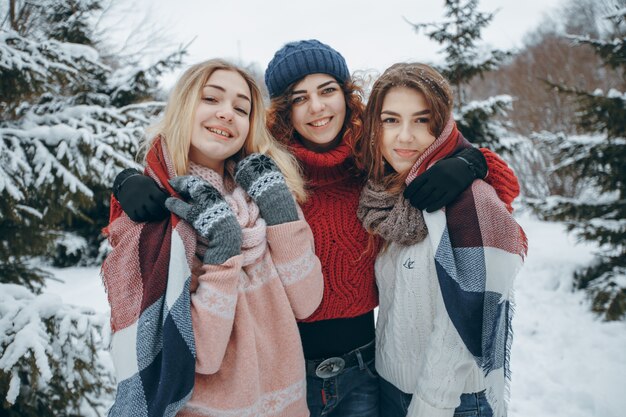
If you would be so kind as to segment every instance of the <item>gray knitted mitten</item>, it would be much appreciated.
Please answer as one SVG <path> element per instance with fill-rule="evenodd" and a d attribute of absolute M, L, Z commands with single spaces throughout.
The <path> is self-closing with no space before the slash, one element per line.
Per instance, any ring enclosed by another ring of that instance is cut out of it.
<path fill-rule="evenodd" d="M 286 184 L 284 176 L 271 158 L 262 154 L 255 153 L 250 155 L 239 162 L 236 167 L 235 174 L 235 180 L 251 197 L 259 207 L 261 215 L 269 226 L 298 220 L 297 208 L 293 197 Z"/>
<path fill-rule="evenodd" d="M 190 223 L 200 235 L 208 239 L 208 248 L 205 253 L 203 260 L 205 264 L 221 264 L 230 258 L 241 253 L 242 235 L 241 229 L 233 212 L 218 190 L 202 179 L 192 176 L 181 176 L 169 180 L 170 185 L 184 198 L 189 199 L 189 203 L 173 197 L 168 198 L 165 203 L 166 207 L 172 212 Z"/>

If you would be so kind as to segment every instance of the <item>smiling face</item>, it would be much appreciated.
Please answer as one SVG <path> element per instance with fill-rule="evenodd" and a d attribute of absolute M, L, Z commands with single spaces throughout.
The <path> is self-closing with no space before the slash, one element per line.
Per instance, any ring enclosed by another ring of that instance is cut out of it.
<path fill-rule="evenodd" d="M 194 115 L 189 154 L 189 160 L 212 169 L 223 176 L 224 161 L 238 152 L 244 144 L 250 128 L 250 114 L 252 109 L 251 94 L 250 88 L 244 78 L 238 72 L 220 69 L 213 72 L 202 88 Z"/>
<path fill-rule="evenodd" d="M 346 105 L 345 96 L 341 87 L 333 76 L 317 73 L 305 77 L 295 85 L 290 97 L 291 109 L 291 121 L 295 129 L 304 140 L 304 145 L 309 148 L 318 151 L 330 149 L 336 145 L 335 140 L 341 131 L 346 115 Z"/>
<path fill-rule="evenodd" d="M 382 128 L 380 145 L 383 157 L 394 170 L 399 173 L 405 173 L 413 166 L 419 157 L 436 139 L 429 131 L 429 122 L 432 115 L 423 94 L 415 89 L 404 87 L 394 87 L 388 91 L 384 98 L 380 118 Z"/>

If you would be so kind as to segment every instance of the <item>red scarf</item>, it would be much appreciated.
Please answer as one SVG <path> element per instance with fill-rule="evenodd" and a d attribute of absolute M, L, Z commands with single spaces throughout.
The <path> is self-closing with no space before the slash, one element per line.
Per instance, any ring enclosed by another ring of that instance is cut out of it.
<path fill-rule="evenodd" d="M 191 323 L 190 292 L 191 272 L 196 245 L 196 233 L 189 224 L 172 215 L 161 222 L 135 223 L 125 215 L 116 199 L 112 197 L 110 216 L 111 221 L 105 231 L 113 248 L 103 264 L 101 272 L 111 310 L 111 356 L 116 370 L 118 387 L 116 399 L 108 415 L 132 415 L 141 414 L 150 417 L 174 415 L 190 397 L 194 382 L 195 368 L 195 343 Z M 146 173 L 171 193 L 175 194 L 167 180 L 175 175 L 163 139 L 156 139 L 147 156 Z"/>

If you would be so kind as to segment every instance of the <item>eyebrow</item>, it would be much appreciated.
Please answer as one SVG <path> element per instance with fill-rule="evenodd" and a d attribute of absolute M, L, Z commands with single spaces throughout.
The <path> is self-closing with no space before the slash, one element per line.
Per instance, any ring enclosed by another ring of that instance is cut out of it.
<path fill-rule="evenodd" d="M 325 82 L 319 85 L 318 85 L 316 89 L 321 89 L 331 84 L 336 83 L 338 82 L 334 80 L 329 80 Z M 296 90 L 291 93 L 292 95 L 305 93 L 308 91 L 306 90 Z"/>
<path fill-rule="evenodd" d="M 210 87 L 217 89 L 225 93 L 226 91 L 224 88 L 218 85 L 211 84 L 207 84 L 203 86 L 203 88 Z M 238 93 L 237 92 L 237 97 L 247 100 L 249 102 L 251 102 L 250 98 L 244 94 Z"/>
<path fill-rule="evenodd" d="M 431 110 L 429 109 L 425 109 L 420 111 L 419 111 L 412 114 L 411 116 L 416 116 L 423 115 L 431 113 Z M 381 110 L 381 115 L 383 114 L 387 114 L 395 116 L 400 116 L 400 114 L 396 112 L 389 110 L 383 110 L 382 112 Z"/>

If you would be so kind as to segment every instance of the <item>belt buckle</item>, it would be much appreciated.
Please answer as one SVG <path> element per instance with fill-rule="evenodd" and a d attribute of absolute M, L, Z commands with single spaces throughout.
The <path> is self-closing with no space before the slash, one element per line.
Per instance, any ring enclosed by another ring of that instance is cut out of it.
<path fill-rule="evenodd" d="M 333 377 L 339 374 L 343 370 L 345 366 L 345 360 L 339 357 L 332 357 L 327 359 L 320 363 L 316 369 L 315 374 L 320 378 L 325 379 Z"/>

